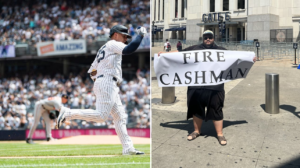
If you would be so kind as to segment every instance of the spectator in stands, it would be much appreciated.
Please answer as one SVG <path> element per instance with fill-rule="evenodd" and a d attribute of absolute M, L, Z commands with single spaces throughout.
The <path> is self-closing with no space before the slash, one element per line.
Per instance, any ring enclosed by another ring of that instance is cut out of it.
<path fill-rule="evenodd" d="M 82 4 L 79 5 L 72 1 L 63 1 L 53 0 L 49 5 L 38 0 L 31 2 L 35 5 L 29 6 L 22 4 L 21 8 L 10 2 L 3 2 L 3 6 L 0 10 L 1 17 L 0 22 L 0 37 L 3 37 L 5 42 L 10 38 L 18 44 L 24 42 L 29 44 L 41 41 L 65 40 L 78 39 L 83 39 L 87 38 L 90 41 L 96 39 L 97 36 L 109 37 L 109 28 L 116 24 L 126 25 L 129 28 L 136 28 L 136 25 L 140 25 L 144 23 L 143 27 L 150 28 L 150 2 L 146 1 L 132 1 L 131 5 L 126 1 L 117 0 L 104 3 L 101 0 L 98 5 L 93 1 Z M 132 35 L 136 33 L 131 31 Z"/>
<path fill-rule="evenodd" d="M 36 101 L 52 96 L 58 96 L 62 94 L 68 93 L 70 97 L 73 97 L 67 106 L 75 106 L 79 108 L 95 108 L 95 96 L 91 91 L 93 84 L 91 80 L 85 74 L 80 72 L 79 75 L 72 75 L 65 77 L 60 74 L 56 74 L 52 77 L 48 75 L 38 75 L 34 76 L 26 75 L 18 77 L 2 78 L 0 80 L 0 108 L 1 116 L 4 120 L 4 124 L 0 125 L 0 129 L 15 129 L 30 128 L 33 121 L 33 117 L 32 113 L 34 110 L 34 105 Z M 128 127 L 134 127 L 140 120 L 140 127 L 144 127 L 145 123 L 144 120 L 149 118 L 150 112 L 150 98 L 149 91 L 150 93 L 149 78 L 149 68 L 136 71 L 137 77 L 127 81 L 125 78 L 120 88 L 120 96 L 128 118 Z M 113 127 L 111 120 L 110 122 L 104 123 L 85 123 L 84 126 L 95 127 Z M 82 128 L 82 123 L 78 120 L 64 126 L 66 128 Z M 39 124 L 38 128 L 42 128 L 42 124 Z M 150 124 L 148 120 L 147 127 L 149 128 Z M 146 115 L 149 117 L 144 117 Z"/>
<path fill-rule="evenodd" d="M 21 122 L 19 117 L 16 115 L 14 116 L 13 125 L 13 129 L 17 130 L 19 128 L 20 124 L 20 122 Z"/>
<path fill-rule="evenodd" d="M 5 125 L 5 118 L 3 117 L 1 111 L 0 113 L 0 130 L 3 129 L 4 129 Z"/>

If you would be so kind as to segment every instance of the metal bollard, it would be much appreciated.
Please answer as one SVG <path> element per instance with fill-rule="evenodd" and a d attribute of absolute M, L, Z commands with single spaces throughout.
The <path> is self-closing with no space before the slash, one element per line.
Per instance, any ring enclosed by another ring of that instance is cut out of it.
<path fill-rule="evenodd" d="M 175 87 L 162 87 L 162 103 L 165 104 L 171 104 L 175 102 Z"/>
<path fill-rule="evenodd" d="M 279 74 L 271 73 L 266 73 L 265 76 L 266 87 L 265 92 L 265 110 L 267 113 L 274 114 L 278 114 L 279 112 Z"/>

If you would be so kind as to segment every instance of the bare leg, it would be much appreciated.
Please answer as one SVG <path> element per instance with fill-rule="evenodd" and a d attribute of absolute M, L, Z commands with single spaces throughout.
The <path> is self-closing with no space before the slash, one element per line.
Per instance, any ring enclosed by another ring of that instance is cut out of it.
<path fill-rule="evenodd" d="M 223 120 L 218 120 L 220 121 L 213 120 L 214 125 L 216 130 L 217 136 L 223 136 L 223 131 L 222 133 L 223 125 Z M 225 144 L 228 142 L 224 141 L 221 141 L 221 144 Z"/>
<path fill-rule="evenodd" d="M 203 120 L 199 118 L 194 115 L 193 118 L 193 122 L 195 131 L 193 132 L 196 132 L 200 134 L 201 132 L 201 128 Z M 188 136 L 188 138 L 186 139 L 191 140 L 192 138 L 192 136 Z"/>

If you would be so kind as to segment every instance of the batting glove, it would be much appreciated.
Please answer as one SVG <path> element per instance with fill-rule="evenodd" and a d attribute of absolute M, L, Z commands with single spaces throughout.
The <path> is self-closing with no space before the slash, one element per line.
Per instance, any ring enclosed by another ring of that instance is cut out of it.
<path fill-rule="evenodd" d="M 95 76 L 90 75 L 90 77 L 95 83 L 96 78 L 97 78 L 95 74 Z"/>
<path fill-rule="evenodd" d="M 90 77 L 94 82 L 96 80 L 97 76 L 96 77 L 97 71 L 98 70 L 94 70 L 90 73 Z"/>
<path fill-rule="evenodd" d="M 143 35 L 147 34 L 147 31 L 145 27 L 141 27 L 139 26 L 136 30 L 138 35 L 145 36 Z"/>

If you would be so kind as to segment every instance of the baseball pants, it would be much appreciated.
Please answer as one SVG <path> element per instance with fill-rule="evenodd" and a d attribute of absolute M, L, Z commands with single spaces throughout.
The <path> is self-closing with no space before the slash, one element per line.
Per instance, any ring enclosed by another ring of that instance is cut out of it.
<path fill-rule="evenodd" d="M 134 149 L 132 141 L 127 132 L 125 111 L 120 99 L 118 92 L 120 91 L 115 81 L 109 76 L 105 77 L 99 78 L 95 81 L 93 90 L 96 96 L 96 110 L 88 109 L 71 109 L 65 113 L 66 120 L 70 120 L 77 119 L 83 120 L 91 122 L 105 122 L 111 113 L 115 125 L 115 129 L 123 147 L 123 153 L 127 153 L 130 150 Z"/>
<path fill-rule="evenodd" d="M 30 131 L 28 135 L 29 136 L 27 137 L 31 139 L 35 130 L 36 130 L 37 125 L 39 124 L 40 118 L 41 117 L 42 117 L 45 123 L 46 127 L 46 133 L 47 137 L 52 137 L 51 130 L 51 118 L 50 120 L 48 111 L 43 108 L 41 103 L 38 101 L 37 103 L 36 101 L 34 112 L 34 121 L 31 127 Z"/>

